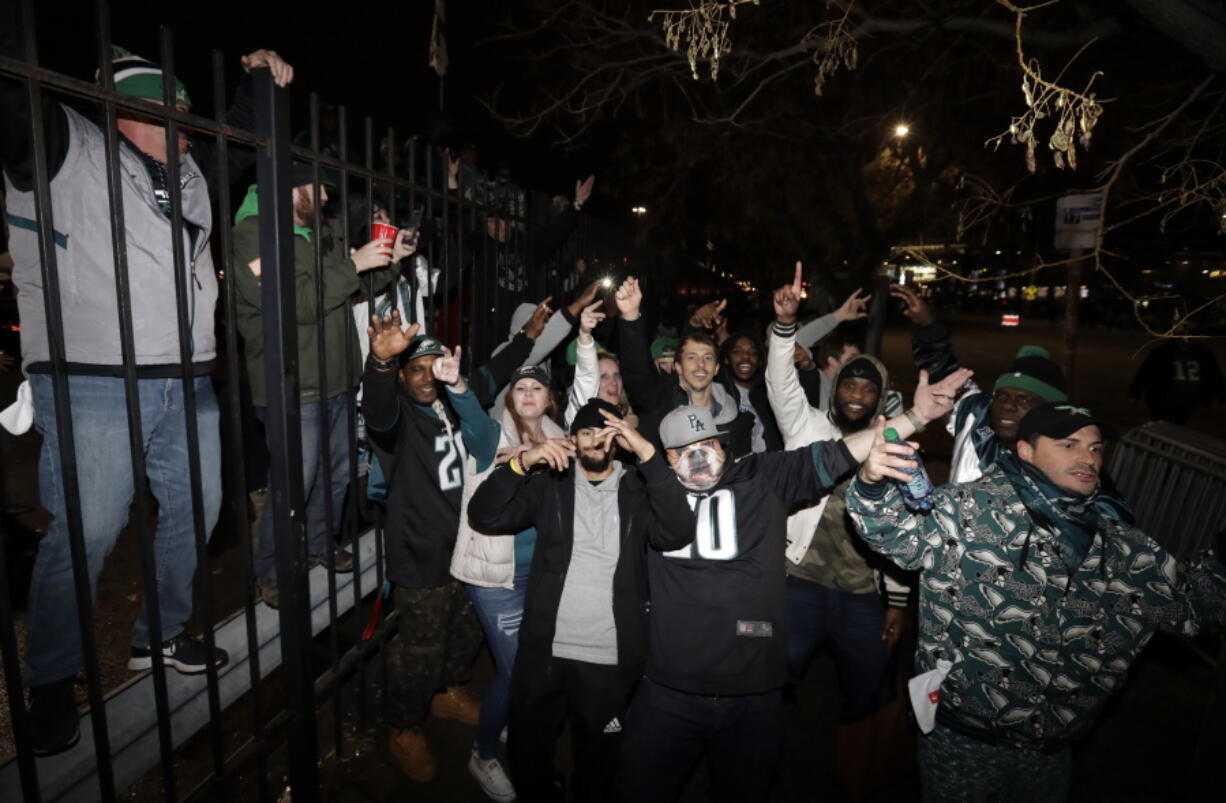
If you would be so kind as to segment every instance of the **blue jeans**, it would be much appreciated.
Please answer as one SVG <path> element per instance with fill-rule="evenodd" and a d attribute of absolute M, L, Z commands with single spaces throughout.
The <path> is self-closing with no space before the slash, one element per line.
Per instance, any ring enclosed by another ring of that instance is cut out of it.
<path fill-rule="evenodd" d="M 843 701 L 840 718 L 843 723 L 854 722 L 873 712 L 881 700 L 882 685 L 889 662 L 890 651 L 881 637 L 884 625 L 884 607 L 878 593 L 852 594 L 791 576 L 787 578 L 788 630 L 789 661 L 794 677 L 800 678 L 817 648 L 829 641 L 835 656 Z"/>
<path fill-rule="evenodd" d="M 180 634 L 192 610 L 192 580 L 197 566 L 182 381 L 178 379 L 140 379 L 138 388 L 147 479 L 159 506 L 154 552 L 155 570 L 163 640 Z M 35 410 L 35 423 L 43 438 L 39 467 L 40 500 L 53 518 L 38 548 L 29 595 L 27 681 L 32 685 L 51 683 L 73 675 L 83 662 L 69 544 L 59 440 L 51 375 L 36 374 L 29 377 Z M 109 377 L 70 376 L 69 389 L 83 532 L 92 603 L 98 575 L 128 517 L 134 493 L 123 379 Z M 202 486 L 203 519 L 206 537 L 212 533 L 220 507 L 220 452 L 218 407 L 210 378 L 194 379 Z M 135 623 L 133 643 L 144 648 L 150 643 L 145 609 Z"/>
<path fill-rule="evenodd" d="M 487 690 L 482 702 L 476 734 L 475 745 L 479 758 L 487 760 L 496 757 L 501 732 L 508 722 L 510 711 L 510 682 L 518 645 L 518 632 L 522 618 L 529 567 L 516 568 L 512 589 L 467 586 L 478 620 L 483 631 L 495 665 L 497 675 Z"/>
<path fill-rule="evenodd" d="M 323 464 L 320 452 L 324 431 L 321 427 L 319 402 L 302 404 L 300 410 L 300 432 L 302 453 L 307 547 L 309 556 L 321 558 L 327 554 L 327 542 L 339 528 L 349 476 L 349 457 L 350 445 L 347 412 L 351 391 L 327 400 L 327 436 L 330 444 L 330 467 Z M 259 543 L 254 570 L 257 577 L 264 580 L 276 580 L 275 546 L 271 511 L 266 511 L 260 522 Z M 262 423 L 266 421 L 267 407 L 256 407 L 256 415 Z M 325 496 L 331 493 L 332 521 L 328 521 Z"/>

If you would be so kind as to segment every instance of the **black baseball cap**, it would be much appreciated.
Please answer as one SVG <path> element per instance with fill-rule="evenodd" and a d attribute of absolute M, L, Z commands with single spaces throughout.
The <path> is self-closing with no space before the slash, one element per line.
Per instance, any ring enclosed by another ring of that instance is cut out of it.
<path fill-rule="evenodd" d="M 1097 426 L 1104 439 L 1113 439 L 1117 436 L 1114 427 L 1104 420 L 1096 416 L 1087 408 L 1077 406 L 1067 402 L 1048 402 L 1031 409 L 1018 424 L 1017 433 L 1017 440 L 1027 440 L 1035 434 L 1055 439 L 1064 439 L 1086 426 Z"/>

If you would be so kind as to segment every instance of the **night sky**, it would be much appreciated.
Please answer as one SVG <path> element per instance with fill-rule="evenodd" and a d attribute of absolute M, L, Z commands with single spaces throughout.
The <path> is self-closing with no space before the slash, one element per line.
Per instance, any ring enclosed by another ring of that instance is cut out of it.
<path fill-rule="evenodd" d="M 321 101 L 346 105 L 351 120 L 369 114 L 374 118 L 376 138 L 391 125 L 399 138 L 423 130 L 427 114 L 439 106 L 439 78 L 427 64 L 434 3 L 424 0 L 332 4 L 322 13 L 314 3 L 219 0 L 203 3 L 120 0 L 111 3 L 112 41 L 156 62 L 160 60 L 160 25 L 170 26 L 175 38 L 177 70 L 201 111 L 210 111 L 212 91 L 210 51 L 220 49 L 225 55 L 230 89 L 238 78 L 239 56 L 262 47 L 275 50 L 296 68 L 291 102 L 296 123 L 305 126 L 309 91 L 318 92 Z M 444 84 L 444 106 L 457 136 L 478 142 L 487 171 L 506 161 L 518 181 L 551 192 L 569 191 L 575 176 L 599 166 L 599 155 L 553 153 L 546 142 L 521 141 L 503 134 L 478 101 L 499 85 L 530 91 L 516 76 L 517 64 L 497 59 L 497 50 L 480 43 L 495 31 L 484 12 L 490 7 L 479 0 L 448 0 L 448 47 L 451 65 Z M 37 4 L 41 62 L 73 77 L 91 78 L 96 67 L 96 14 L 93 2 L 71 1 Z"/>

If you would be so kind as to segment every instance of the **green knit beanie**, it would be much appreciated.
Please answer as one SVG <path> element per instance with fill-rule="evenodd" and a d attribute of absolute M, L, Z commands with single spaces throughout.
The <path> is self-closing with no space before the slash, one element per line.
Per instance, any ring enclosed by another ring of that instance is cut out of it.
<path fill-rule="evenodd" d="M 1067 401 L 1067 385 L 1063 371 L 1050 357 L 1049 353 L 1045 348 L 1035 345 L 1024 345 L 1019 350 L 1011 367 L 999 377 L 993 389 L 1008 388 L 1015 388 L 1031 392 L 1050 402 Z"/>
<path fill-rule="evenodd" d="M 163 73 L 158 65 L 117 46 L 112 46 L 112 71 L 116 91 L 126 94 L 159 102 L 164 100 Z M 184 84 L 176 78 L 175 97 L 176 104 L 191 108 L 191 101 Z M 101 81 L 101 75 L 96 72 L 96 81 Z"/>

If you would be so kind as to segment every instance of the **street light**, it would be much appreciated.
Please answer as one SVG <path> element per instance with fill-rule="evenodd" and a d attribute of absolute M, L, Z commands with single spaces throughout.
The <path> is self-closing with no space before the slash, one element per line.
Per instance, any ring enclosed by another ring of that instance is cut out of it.
<path fill-rule="evenodd" d="M 900 122 L 894 129 L 894 135 L 899 138 L 907 137 L 910 131 L 909 125 Z"/>

